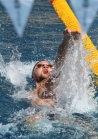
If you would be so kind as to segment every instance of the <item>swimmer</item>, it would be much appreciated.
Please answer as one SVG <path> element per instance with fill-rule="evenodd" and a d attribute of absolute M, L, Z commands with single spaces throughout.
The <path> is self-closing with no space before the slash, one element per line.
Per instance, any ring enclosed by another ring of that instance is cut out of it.
<path fill-rule="evenodd" d="M 51 63 L 45 60 L 40 61 L 37 63 L 35 65 L 32 72 L 32 78 L 34 81 L 36 85 L 36 87 L 32 92 L 35 99 L 32 101 L 32 105 L 44 105 L 52 107 L 54 107 L 54 103 L 55 97 L 56 99 L 55 92 L 54 94 L 52 88 L 53 84 L 52 80 L 54 77 L 55 79 L 57 75 L 50 74 L 54 71 L 57 71 L 63 64 L 65 57 L 66 54 L 69 47 L 70 47 L 70 43 L 69 42 L 72 37 L 75 41 L 76 40 L 78 39 L 80 35 L 79 35 L 80 33 L 72 31 L 65 29 L 63 33 L 64 34 L 64 38 L 58 49 L 58 52 L 55 60 L 54 67 L 54 69 Z M 60 76 L 60 71 L 59 74 Z"/>
<path fill-rule="evenodd" d="M 64 60 L 68 49 L 70 47 L 70 43 L 69 43 L 71 39 L 76 40 L 78 40 L 80 37 L 80 33 L 76 31 L 75 33 L 75 31 L 71 31 L 67 29 L 65 29 L 63 33 L 64 34 L 64 38 L 60 45 L 58 49 L 58 52 L 55 60 L 54 67 L 54 69 L 51 63 L 45 60 L 40 61 L 36 63 L 33 69 L 32 74 L 32 78 L 34 81 L 36 85 L 36 87 L 31 93 L 33 97 L 33 101 L 32 99 L 31 104 L 34 106 L 47 106 L 53 108 L 54 106 L 55 101 L 56 103 L 56 94 L 54 93 L 53 92 L 52 88 L 54 84 L 54 82 L 52 82 L 53 78 L 55 78 L 56 80 L 57 76 L 58 78 L 60 74 L 60 70 L 59 70 L 58 69 L 63 65 Z M 57 70 L 59 71 L 59 73 L 58 75 L 51 74 L 54 72 L 52 71 L 57 71 Z M 33 116 L 29 118 L 28 118 L 27 122 L 33 120 L 35 116 L 33 118 Z"/>

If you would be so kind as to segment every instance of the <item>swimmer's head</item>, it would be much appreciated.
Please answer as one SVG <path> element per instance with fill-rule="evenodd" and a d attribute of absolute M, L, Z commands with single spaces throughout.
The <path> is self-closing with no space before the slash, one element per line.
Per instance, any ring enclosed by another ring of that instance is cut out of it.
<path fill-rule="evenodd" d="M 52 65 L 51 63 L 45 60 L 40 60 L 42 61 L 37 62 L 34 67 L 32 71 L 32 79 L 36 82 L 40 82 L 40 81 L 49 77 L 51 71 L 53 70 Z"/>

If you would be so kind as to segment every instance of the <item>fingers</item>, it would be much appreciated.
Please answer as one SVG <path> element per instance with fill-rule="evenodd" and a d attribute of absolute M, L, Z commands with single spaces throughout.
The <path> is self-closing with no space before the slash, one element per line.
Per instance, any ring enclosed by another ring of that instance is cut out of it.
<path fill-rule="evenodd" d="M 73 39 L 78 40 L 80 38 L 81 34 L 80 32 L 76 31 L 72 31 L 68 29 L 65 29 L 63 32 L 63 33 L 66 38 L 70 38 L 73 37 Z"/>
<path fill-rule="evenodd" d="M 75 40 L 77 40 L 81 37 L 81 33 L 80 33 L 76 31 L 75 32 L 71 32 L 71 34 Z"/>
<path fill-rule="evenodd" d="M 66 38 L 70 38 L 71 36 L 71 31 L 67 29 L 66 28 L 63 32 L 63 33 Z"/>

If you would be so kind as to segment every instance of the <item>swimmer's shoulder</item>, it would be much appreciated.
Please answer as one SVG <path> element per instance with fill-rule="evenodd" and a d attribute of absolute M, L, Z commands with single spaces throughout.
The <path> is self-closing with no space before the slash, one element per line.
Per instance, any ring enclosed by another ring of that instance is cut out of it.
<path fill-rule="evenodd" d="M 28 96 L 30 100 L 34 100 L 39 97 L 38 96 L 38 95 L 36 87 L 35 89 L 29 91 L 29 95 Z"/>
<path fill-rule="evenodd" d="M 37 94 L 37 89 L 36 88 L 34 89 L 29 91 L 29 95 L 30 94 L 34 95 Z"/>

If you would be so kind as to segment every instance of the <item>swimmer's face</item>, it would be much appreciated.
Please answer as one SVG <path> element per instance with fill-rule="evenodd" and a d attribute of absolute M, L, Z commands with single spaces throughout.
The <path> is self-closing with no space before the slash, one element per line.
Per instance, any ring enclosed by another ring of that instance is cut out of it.
<path fill-rule="evenodd" d="M 47 61 L 42 61 L 40 62 L 35 66 L 34 71 L 34 78 L 37 78 L 35 79 L 40 78 L 45 79 L 49 77 L 50 73 L 53 69 L 51 63 L 50 63 Z"/>

